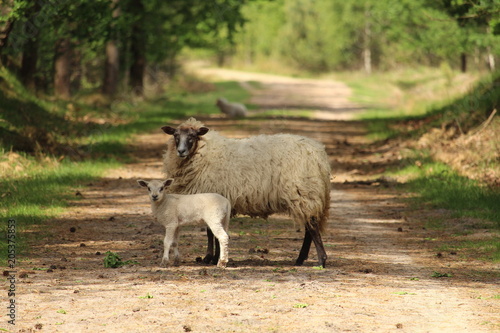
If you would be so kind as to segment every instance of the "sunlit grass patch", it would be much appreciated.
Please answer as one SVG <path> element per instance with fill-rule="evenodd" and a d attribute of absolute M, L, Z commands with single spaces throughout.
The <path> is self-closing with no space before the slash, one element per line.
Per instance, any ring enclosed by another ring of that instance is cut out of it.
<path fill-rule="evenodd" d="M 8 177 L 4 177 L 0 181 L 0 218 L 3 222 L 0 226 L 0 250 L 5 254 L 7 221 L 11 219 L 16 221 L 16 242 L 18 253 L 25 251 L 25 239 L 21 235 L 24 230 L 34 224 L 39 224 L 48 219 L 55 217 L 62 212 L 67 205 L 67 200 L 71 198 L 73 200 L 78 199 L 75 195 L 76 189 L 84 183 L 101 175 L 104 170 L 119 165 L 114 160 L 78 162 L 63 161 L 58 164 L 54 162 L 34 163 L 33 158 L 25 157 L 26 163 L 29 167 L 18 172 L 11 172 Z M 5 260 L 5 257 L 0 257 L 0 260 Z"/>

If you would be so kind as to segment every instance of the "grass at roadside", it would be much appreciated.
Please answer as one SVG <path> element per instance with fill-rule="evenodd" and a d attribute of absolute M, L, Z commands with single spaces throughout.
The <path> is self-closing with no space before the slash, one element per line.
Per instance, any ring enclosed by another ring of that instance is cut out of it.
<path fill-rule="evenodd" d="M 9 218 L 16 221 L 16 249 L 19 254 L 27 251 L 26 244 L 27 231 L 34 224 L 41 224 L 48 219 L 55 217 L 63 211 L 69 198 L 75 199 L 77 189 L 93 179 L 99 178 L 107 170 L 130 160 L 127 154 L 127 144 L 135 134 L 147 132 L 161 127 L 174 119 L 200 114 L 216 113 L 215 98 L 222 94 L 233 99 L 243 100 L 249 95 L 236 82 L 219 82 L 207 84 L 193 79 L 179 83 L 172 84 L 165 95 L 143 101 L 126 100 L 112 103 L 106 107 L 95 108 L 78 101 L 50 101 L 37 98 L 26 91 L 10 73 L 3 71 L 0 74 L 0 107 L 2 139 L 9 136 L 9 140 L 0 140 L 0 240 L 0 253 L 7 253 L 7 226 Z M 5 264 L 7 256 L 0 256 L 0 264 Z M 25 148 L 28 152 L 19 151 L 15 148 Z"/>
<path fill-rule="evenodd" d="M 445 164 L 428 159 L 427 161 L 422 159 L 413 165 L 405 167 L 390 175 L 401 175 L 408 178 L 403 187 L 419 195 L 411 200 L 422 208 L 432 209 L 437 208 L 449 210 L 449 218 L 466 218 L 479 219 L 484 221 L 484 226 L 479 223 L 475 223 L 474 228 L 482 227 L 486 228 L 497 229 L 500 233 L 500 211 L 498 208 L 498 202 L 500 202 L 500 191 L 490 187 L 481 185 L 477 181 L 461 176 Z M 434 226 L 441 227 L 439 224 Z"/>
<path fill-rule="evenodd" d="M 482 136 L 464 136 L 469 132 L 474 134 L 495 108 L 500 98 L 499 74 L 487 75 L 478 80 L 476 75 L 465 75 L 451 72 L 447 67 L 436 70 L 408 71 L 373 75 L 368 77 L 362 74 L 338 76 L 350 85 L 354 92 L 353 100 L 367 106 L 368 111 L 359 118 L 365 121 L 374 141 L 382 141 L 392 137 L 405 141 L 405 163 L 388 171 L 388 175 L 399 178 L 403 183 L 400 187 L 402 191 L 414 193 L 410 199 L 411 204 L 428 229 L 444 231 L 449 236 L 440 243 L 440 248 L 459 249 L 466 257 L 500 261 L 500 211 L 498 207 L 500 192 L 498 186 L 486 184 L 466 177 L 462 171 L 468 169 L 468 175 L 496 174 L 498 167 L 498 140 L 491 135 L 499 125 L 493 121 Z M 426 133 L 427 149 L 415 143 Z M 466 150 L 475 148 L 481 150 L 480 156 L 475 152 Z M 476 233 L 476 238 L 468 240 L 467 235 Z"/>
<path fill-rule="evenodd" d="M 500 201 L 500 192 L 497 187 L 488 186 L 459 174 L 449 166 L 443 163 L 434 161 L 424 152 L 417 152 L 414 158 L 407 159 L 406 165 L 387 173 L 391 176 L 401 179 L 403 183 L 398 186 L 399 190 L 404 193 L 414 193 L 408 199 L 412 211 L 409 215 L 414 215 L 429 231 L 436 231 L 434 243 L 438 252 L 444 251 L 459 253 L 462 258 L 472 258 L 496 262 L 500 262 L 500 211 L 497 206 Z"/>

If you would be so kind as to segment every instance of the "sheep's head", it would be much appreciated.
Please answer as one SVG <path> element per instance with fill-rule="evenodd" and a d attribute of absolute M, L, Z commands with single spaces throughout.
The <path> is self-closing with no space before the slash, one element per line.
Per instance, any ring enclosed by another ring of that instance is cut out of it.
<path fill-rule="evenodd" d="M 225 104 L 227 104 L 227 100 L 224 98 L 218 98 L 216 101 L 216 106 L 220 106 L 219 107 Z"/>
<path fill-rule="evenodd" d="M 189 156 L 196 150 L 197 144 L 201 136 L 205 135 L 209 130 L 207 127 L 202 127 L 196 128 L 189 126 L 182 126 L 182 125 L 177 128 L 166 126 L 162 127 L 162 129 L 166 134 L 173 135 L 175 142 L 177 152 L 177 156 L 181 158 L 185 158 Z"/>
<path fill-rule="evenodd" d="M 149 181 L 141 180 L 137 180 L 138 184 L 143 187 L 145 187 L 148 189 L 150 200 L 154 202 L 156 201 L 160 201 L 163 197 L 164 191 L 164 189 L 172 184 L 173 180 L 172 178 L 171 178 L 164 181 L 162 180 L 152 180 L 148 182 Z"/>

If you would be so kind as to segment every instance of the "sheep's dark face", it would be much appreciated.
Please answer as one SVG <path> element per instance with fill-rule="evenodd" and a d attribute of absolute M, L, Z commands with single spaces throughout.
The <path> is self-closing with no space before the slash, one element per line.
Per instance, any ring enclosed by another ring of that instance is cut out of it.
<path fill-rule="evenodd" d="M 197 143 L 200 137 L 207 133 L 209 129 L 205 127 L 202 127 L 198 129 L 188 128 L 178 128 L 176 129 L 169 126 L 165 126 L 161 128 L 166 134 L 173 135 L 174 137 L 177 152 L 177 156 L 181 158 L 185 158 L 192 154 L 196 149 Z"/>

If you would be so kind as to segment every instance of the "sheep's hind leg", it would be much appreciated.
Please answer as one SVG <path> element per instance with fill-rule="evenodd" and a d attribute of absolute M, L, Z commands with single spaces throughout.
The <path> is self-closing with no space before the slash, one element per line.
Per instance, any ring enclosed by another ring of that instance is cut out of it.
<path fill-rule="evenodd" d="M 297 266 L 301 266 L 308 257 L 309 252 L 311 243 L 314 242 L 317 251 L 318 261 L 319 266 L 325 267 L 326 263 L 327 256 L 318 227 L 318 224 L 315 218 L 311 218 L 311 224 L 306 224 L 306 228 L 303 244 L 297 260 L 295 264 Z"/>
<path fill-rule="evenodd" d="M 202 259 L 205 264 L 212 264 L 216 265 L 218 262 L 220 254 L 220 248 L 219 241 L 215 238 L 213 233 L 211 229 L 207 227 L 207 241 L 208 239 L 206 256 Z M 214 239 L 215 241 L 215 255 L 214 252 Z"/>
<path fill-rule="evenodd" d="M 306 228 L 302 247 L 300 251 L 299 256 L 295 262 L 295 266 L 301 266 L 305 260 L 307 260 L 312 240 L 311 236 L 309 232 L 308 228 Z"/>
<path fill-rule="evenodd" d="M 316 248 L 318 261 L 319 266 L 325 268 L 326 266 L 327 255 L 325 250 L 319 229 L 318 223 L 314 217 L 310 219 L 312 220 L 311 221 L 310 225 L 307 225 L 308 228 L 313 242 L 314 242 Z"/>

